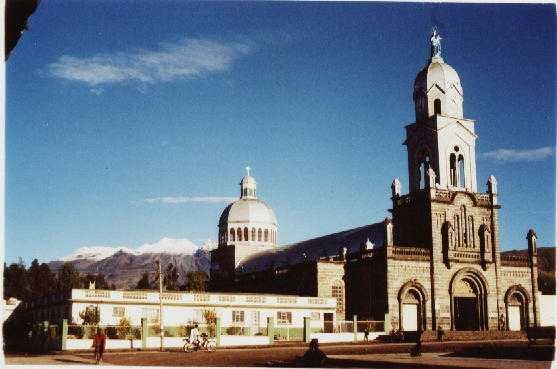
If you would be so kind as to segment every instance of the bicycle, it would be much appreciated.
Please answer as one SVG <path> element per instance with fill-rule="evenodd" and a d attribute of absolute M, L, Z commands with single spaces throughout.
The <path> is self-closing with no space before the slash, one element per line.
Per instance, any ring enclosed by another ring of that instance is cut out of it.
<path fill-rule="evenodd" d="M 201 350 L 206 350 L 212 352 L 216 350 L 216 340 L 213 338 L 208 338 L 207 334 L 203 333 L 201 336 L 201 338 L 194 342 L 190 342 L 190 339 L 186 337 L 184 340 L 185 342 L 183 346 L 183 352 L 191 352 Z"/>

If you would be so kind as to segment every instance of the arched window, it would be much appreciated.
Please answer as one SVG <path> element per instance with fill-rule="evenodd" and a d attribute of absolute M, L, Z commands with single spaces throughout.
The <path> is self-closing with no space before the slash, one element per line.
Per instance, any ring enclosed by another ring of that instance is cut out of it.
<path fill-rule="evenodd" d="M 264 232 L 264 241 L 267 242 L 268 242 L 269 236 L 269 234 L 268 229 L 265 229 Z"/>
<path fill-rule="evenodd" d="M 258 241 L 262 241 L 262 230 L 263 229 L 259 228 L 257 234 L 257 239 Z"/>
<path fill-rule="evenodd" d="M 434 113 L 435 115 L 443 113 L 441 111 L 441 100 L 439 99 L 435 99 L 434 102 Z"/>
<path fill-rule="evenodd" d="M 231 241 L 235 241 L 235 231 L 232 227 L 232 229 L 230 229 L 230 239 Z"/>
<path fill-rule="evenodd" d="M 251 240 L 254 241 L 256 240 L 256 232 L 255 228 L 252 228 L 251 231 Z"/>
<path fill-rule="evenodd" d="M 456 156 L 453 152 L 450 156 L 450 182 L 451 186 L 457 186 L 457 177 L 456 160 Z"/>
<path fill-rule="evenodd" d="M 242 241 L 242 232 L 241 228 L 237 228 L 237 233 L 238 241 Z"/>
<path fill-rule="evenodd" d="M 245 241 L 249 241 L 249 234 L 248 234 L 249 232 L 247 227 L 245 227 L 244 230 L 244 239 Z"/>
<path fill-rule="evenodd" d="M 465 187 L 465 176 L 464 163 L 464 159 L 462 155 L 459 155 L 458 160 L 457 168 L 458 172 L 458 187 Z"/>

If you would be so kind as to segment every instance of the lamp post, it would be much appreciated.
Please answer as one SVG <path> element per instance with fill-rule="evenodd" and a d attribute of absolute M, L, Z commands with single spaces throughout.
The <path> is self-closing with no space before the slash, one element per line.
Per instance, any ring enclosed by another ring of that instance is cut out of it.
<path fill-rule="evenodd" d="M 162 301 L 163 285 L 162 264 L 159 256 L 159 259 L 157 263 L 158 265 L 159 287 L 159 317 L 160 339 L 160 351 L 163 351 L 164 347 L 164 336 L 163 313 L 163 299 Z"/>

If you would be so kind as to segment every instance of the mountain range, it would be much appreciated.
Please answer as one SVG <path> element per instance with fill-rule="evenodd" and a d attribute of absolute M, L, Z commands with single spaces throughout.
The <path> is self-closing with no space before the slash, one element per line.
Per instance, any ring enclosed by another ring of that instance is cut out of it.
<path fill-rule="evenodd" d="M 191 271 L 203 271 L 209 274 L 210 264 L 210 250 L 217 246 L 213 241 L 207 241 L 201 246 L 196 245 L 188 239 L 178 239 L 164 238 L 152 244 L 145 244 L 136 248 L 126 247 L 111 247 L 105 246 L 81 247 L 69 255 L 50 262 L 49 265 L 52 270 L 58 270 L 63 263 L 69 262 L 81 272 L 94 274 L 103 273 L 107 282 L 114 285 L 119 289 L 125 289 L 134 288 L 144 272 L 150 272 L 154 277 L 156 266 L 156 261 L 160 259 L 164 268 L 171 263 L 177 268 L 180 284 L 184 284 L 186 274 Z"/>

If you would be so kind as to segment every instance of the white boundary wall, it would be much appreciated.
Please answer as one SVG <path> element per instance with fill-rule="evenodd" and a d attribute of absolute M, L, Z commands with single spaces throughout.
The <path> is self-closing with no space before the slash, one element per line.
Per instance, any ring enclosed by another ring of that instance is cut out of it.
<path fill-rule="evenodd" d="M 347 342 L 354 342 L 354 333 L 350 332 L 345 333 L 315 333 L 311 334 L 311 339 L 318 339 L 319 343 Z M 380 335 L 384 334 L 384 332 L 370 332 L 368 338 L 371 341 L 375 339 Z M 357 332 L 357 338 L 358 342 L 363 341 L 364 336 L 364 332 Z"/>
<path fill-rule="evenodd" d="M 552 326 L 557 325 L 557 295 L 545 295 L 539 294 L 538 299 L 540 306 L 539 308 L 540 312 L 540 326 Z"/>
<path fill-rule="evenodd" d="M 240 346 L 261 345 L 269 345 L 269 336 L 242 336 L 228 335 L 224 335 L 220 337 L 220 346 Z"/>

